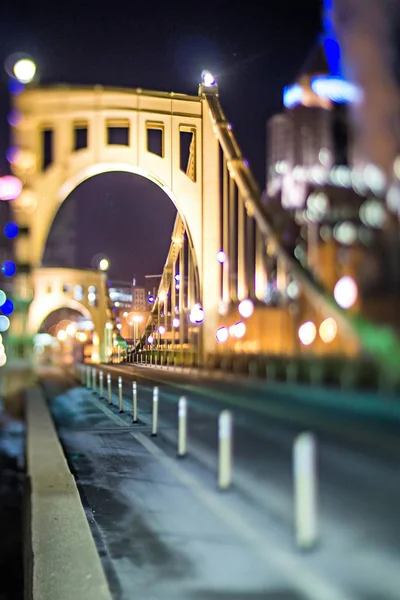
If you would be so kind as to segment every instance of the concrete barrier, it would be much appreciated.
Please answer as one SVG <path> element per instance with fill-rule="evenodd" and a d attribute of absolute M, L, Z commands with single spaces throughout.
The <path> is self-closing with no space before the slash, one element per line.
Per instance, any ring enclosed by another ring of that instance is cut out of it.
<path fill-rule="evenodd" d="M 78 490 L 65 458 L 44 398 L 39 388 L 33 387 L 26 392 L 27 455 L 27 468 L 30 481 L 30 501 L 29 505 L 30 521 L 27 527 L 30 531 L 32 564 L 27 567 L 27 573 L 33 579 L 28 583 L 29 599 L 38 600 L 76 600 L 81 597 L 87 600 L 108 600 L 112 598 L 80 499 Z"/>

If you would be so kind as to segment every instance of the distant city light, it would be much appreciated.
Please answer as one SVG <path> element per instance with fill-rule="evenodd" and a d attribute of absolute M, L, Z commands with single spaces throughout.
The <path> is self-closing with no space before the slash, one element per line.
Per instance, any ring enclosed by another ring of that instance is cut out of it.
<path fill-rule="evenodd" d="M 19 229 L 17 224 L 13 222 L 8 222 L 4 227 L 3 231 L 6 238 L 10 239 L 14 239 L 18 235 Z"/>
<path fill-rule="evenodd" d="M 109 260 L 106 258 L 102 258 L 99 262 L 99 269 L 102 271 L 107 271 L 109 268 Z"/>
<path fill-rule="evenodd" d="M 214 76 L 210 71 L 204 70 L 201 76 L 203 85 L 206 87 L 211 87 L 215 85 L 216 84 L 216 80 Z"/>
<path fill-rule="evenodd" d="M 191 309 L 190 312 L 189 319 L 193 324 L 197 324 L 201 323 L 204 319 L 204 311 L 200 304 L 196 303 Z"/>
<path fill-rule="evenodd" d="M 179 282 L 180 280 L 180 275 L 178 272 L 175 276 L 175 281 Z"/>
<path fill-rule="evenodd" d="M 160 334 L 161 335 L 165 334 L 166 330 L 164 326 L 161 325 L 158 330 L 158 331 Z"/>
<path fill-rule="evenodd" d="M 21 124 L 23 117 L 22 113 L 19 111 L 14 109 L 8 114 L 7 119 L 9 125 L 13 127 L 16 127 Z"/>
<path fill-rule="evenodd" d="M 7 331 L 10 325 L 10 321 L 7 316 L 1 315 L 0 316 L 0 332 L 4 332 Z"/>
<path fill-rule="evenodd" d="M 16 199 L 20 194 L 22 190 L 22 182 L 16 177 L 11 175 L 7 175 L 0 178 L 0 200 L 5 201 L 11 201 Z"/>
<path fill-rule="evenodd" d="M 14 306 L 13 302 L 9 299 L 7 299 L 1 306 L 0 308 L 2 313 L 5 315 L 10 315 L 12 314 L 14 310 Z"/>
<path fill-rule="evenodd" d="M 321 324 L 319 328 L 319 334 L 321 339 L 324 343 L 328 343 L 332 342 L 335 338 L 337 334 L 338 328 L 336 322 L 333 318 L 326 318 Z"/>
<path fill-rule="evenodd" d="M 316 337 L 317 332 L 316 327 L 314 323 L 310 321 L 304 323 L 299 327 L 298 334 L 299 339 L 301 343 L 305 346 L 311 345 L 314 341 Z"/>
<path fill-rule="evenodd" d="M 322 76 L 314 77 L 311 81 L 311 88 L 315 94 L 321 98 L 329 100 L 336 103 L 353 103 L 361 101 L 362 95 L 361 90 L 353 84 L 340 77 L 324 75 Z"/>
<path fill-rule="evenodd" d="M 376 228 L 380 228 L 384 225 L 386 218 L 386 212 L 383 203 L 377 199 L 373 199 L 373 198 L 368 200 L 361 206 L 359 214 L 362 222 L 366 225 L 370 227 Z"/>
<path fill-rule="evenodd" d="M 20 83 L 25 84 L 30 83 L 33 79 L 35 75 L 36 71 L 36 66 L 33 60 L 29 58 L 22 58 L 14 64 L 13 71 L 15 77 Z"/>
<path fill-rule="evenodd" d="M 250 318 L 252 315 L 254 311 L 254 305 L 252 300 L 250 299 L 245 299 L 240 302 L 240 303 L 238 307 L 239 314 L 244 318 Z"/>
<path fill-rule="evenodd" d="M 66 331 L 62 329 L 58 331 L 57 336 L 58 340 L 61 341 L 65 341 L 67 339 L 68 335 Z"/>
<path fill-rule="evenodd" d="M 6 293 L 4 291 L 0 289 L 0 308 L 3 305 L 7 298 Z"/>
<path fill-rule="evenodd" d="M 156 298 L 152 295 L 148 295 L 148 302 L 150 303 L 154 303 L 155 299 Z"/>
<path fill-rule="evenodd" d="M 8 277 L 12 277 L 16 272 L 16 266 L 14 262 L 10 260 L 6 260 L 3 264 L 1 268 L 1 270 L 4 276 Z"/>
<path fill-rule="evenodd" d="M 172 322 L 172 324 L 174 328 L 178 328 L 180 325 L 180 320 L 178 318 L 174 318 Z"/>
<path fill-rule="evenodd" d="M 348 276 L 343 276 L 336 284 L 334 290 L 334 297 L 337 303 L 340 307 L 344 309 L 348 309 L 352 307 L 357 300 L 358 296 L 358 288 L 356 283 L 352 277 Z"/>
<path fill-rule="evenodd" d="M 77 330 L 77 324 L 72 322 L 67 325 L 66 330 L 67 335 L 72 337 L 76 335 L 75 334 Z"/>
<path fill-rule="evenodd" d="M 226 253 L 222 250 L 220 250 L 217 254 L 217 261 L 221 264 L 225 263 L 225 262 L 227 258 Z"/>
<path fill-rule="evenodd" d="M 227 341 L 229 337 L 229 332 L 227 328 L 223 326 L 223 327 L 218 328 L 217 332 L 216 333 L 216 338 L 218 342 L 223 343 Z"/>
<path fill-rule="evenodd" d="M 17 95 L 18 95 L 23 92 L 25 85 L 16 79 L 11 79 L 8 84 L 9 89 L 12 94 Z"/>
<path fill-rule="evenodd" d="M 152 335 L 149 335 L 147 339 L 148 343 L 151 344 L 153 343 L 154 339 Z"/>
<path fill-rule="evenodd" d="M 229 330 L 229 334 L 233 337 L 237 339 L 241 338 L 245 335 L 246 331 L 246 326 L 244 322 L 240 321 L 230 327 Z"/>
<path fill-rule="evenodd" d="M 298 84 L 296 84 L 289 86 L 285 87 L 283 91 L 283 103 L 286 108 L 292 108 L 297 105 L 301 104 L 303 96 L 303 90 L 302 86 Z"/>

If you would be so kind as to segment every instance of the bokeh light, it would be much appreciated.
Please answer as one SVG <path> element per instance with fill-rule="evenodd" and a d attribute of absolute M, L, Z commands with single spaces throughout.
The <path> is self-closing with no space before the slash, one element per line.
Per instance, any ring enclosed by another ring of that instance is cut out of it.
<path fill-rule="evenodd" d="M 58 340 L 61 341 L 65 341 L 67 339 L 68 335 L 66 331 L 62 329 L 58 331 L 57 336 Z"/>
<path fill-rule="evenodd" d="M 321 324 L 319 328 L 319 333 L 321 340 L 325 343 L 331 343 L 335 338 L 337 334 L 338 328 L 336 322 L 333 318 L 326 318 Z"/>
<path fill-rule="evenodd" d="M 356 283 L 352 277 L 348 276 L 343 276 L 336 284 L 334 290 L 334 297 L 337 303 L 341 308 L 346 309 L 350 308 L 354 305 L 357 300 L 358 296 L 358 288 Z"/>
<path fill-rule="evenodd" d="M 228 327 L 223 326 L 219 328 L 218 329 L 216 333 L 216 338 L 219 343 L 223 343 L 227 341 L 229 337 L 229 332 L 227 328 Z"/>
<path fill-rule="evenodd" d="M 238 339 L 242 338 L 245 335 L 246 331 L 246 326 L 244 322 L 243 321 L 239 321 L 230 327 L 229 330 L 230 335 L 235 338 Z"/>
<path fill-rule="evenodd" d="M 3 315 L 0 315 L 0 332 L 4 332 L 7 331 L 10 325 L 10 321 L 7 316 Z"/>
<path fill-rule="evenodd" d="M 10 112 L 7 117 L 8 124 L 12 127 L 16 127 L 22 123 L 23 116 L 21 112 L 15 109 L 11 111 Z"/>
<path fill-rule="evenodd" d="M 226 253 L 222 250 L 220 250 L 217 254 L 217 261 L 221 264 L 225 263 L 225 262 L 227 258 Z"/>
<path fill-rule="evenodd" d="M 160 334 L 161 335 L 165 334 L 166 330 L 164 326 L 161 325 L 158 330 Z"/>
<path fill-rule="evenodd" d="M 0 308 L 3 305 L 6 300 L 7 297 L 5 292 L 4 291 L 0 289 Z"/>
<path fill-rule="evenodd" d="M 4 303 L 2 304 L 0 308 L 2 313 L 5 315 L 10 315 L 13 313 L 14 309 L 14 304 L 10 299 L 6 299 Z"/>
<path fill-rule="evenodd" d="M 200 304 L 197 303 L 191 308 L 189 318 L 191 322 L 191 323 L 196 324 L 203 322 L 204 318 L 204 311 Z"/>
<path fill-rule="evenodd" d="M 12 94 L 17 95 L 18 95 L 23 92 L 25 85 L 16 79 L 11 79 L 8 84 L 9 89 Z"/>
<path fill-rule="evenodd" d="M 0 178 L 0 200 L 6 201 L 15 200 L 20 194 L 22 190 L 22 182 L 16 177 L 11 175 L 7 175 Z"/>
<path fill-rule="evenodd" d="M 18 60 L 14 65 L 13 69 L 13 73 L 16 78 L 20 83 L 25 84 L 30 83 L 33 79 L 35 75 L 36 71 L 36 66 L 33 60 L 27 57 Z"/>
<path fill-rule="evenodd" d="M 254 311 L 254 305 L 251 299 L 246 299 L 241 301 L 238 307 L 239 314 L 244 318 L 248 318 L 251 317 Z"/>
<path fill-rule="evenodd" d="M 1 268 L 1 270 L 4 276 L 8 277 L 12 277 L 16 272 L 16 266 L 14 262 L 10 260 L 6 260 L 3 264 Z"/>
<path fill-rule="evenodd" d="M 316 337 L 317 332 L 316 327 L 314 323 L 310 321 L 304 323 L 299 327 L 298 334 L 299 339 L 301 343 L 305 346 L 307 346 L 313 343 Z"/>
<path fill-rule="evenodd" d="M 9 239 L 13 239 L 17 237 L 19 230 L 18 226 L 15 222 L 10 222 L 5 225 L 3 230 L 5 237 Z"/>

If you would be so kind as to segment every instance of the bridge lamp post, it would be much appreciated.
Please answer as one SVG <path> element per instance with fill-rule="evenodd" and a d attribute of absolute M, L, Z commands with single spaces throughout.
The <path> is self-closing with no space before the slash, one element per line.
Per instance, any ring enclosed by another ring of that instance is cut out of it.
<path fill-rule="evenodd" d="M 99 262 L 99 269 L 104 272 L 105 270 L 106 272 L 109 268 L 110 264 L 108 259 L 104 257 Z"/>

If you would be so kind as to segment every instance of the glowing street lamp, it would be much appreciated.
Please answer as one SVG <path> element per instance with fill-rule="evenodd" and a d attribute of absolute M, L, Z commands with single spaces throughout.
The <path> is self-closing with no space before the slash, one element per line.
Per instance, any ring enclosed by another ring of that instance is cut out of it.
<path fill-rule="evenodd" d="M 27 57 L 18 59 L 13 67 L 13 74 L 18 81 L 23 84 L 28 84 L 33 80 L 36 73 L 36 65 L 32 59 Z"/>
<path fill-rule="evenodd" d="M 99 262 L 99 269 L 102 271 L 107 271 L 109 268 L 110 264 L 108 259 L 104 257 Z"/>

